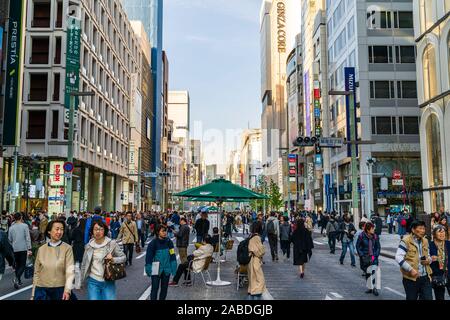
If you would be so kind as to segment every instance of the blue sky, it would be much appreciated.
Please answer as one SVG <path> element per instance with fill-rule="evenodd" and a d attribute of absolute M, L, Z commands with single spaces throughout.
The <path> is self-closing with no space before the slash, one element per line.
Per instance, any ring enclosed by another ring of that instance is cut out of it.
<path fill-rule="evenodd" d="M 227 129 L 245 129 L 249 127 L 260 127 L 261 106 L 260 101 L 259 17 L 261 0 L 164 0 L 164 48 L 168 55 L 170 70 L 169 77 L 169 90 L 189 90 L 191 100 L 191 126 L 196 121 L 202 121 L 203 132 L 206 130 L 217 129 L 224 133 Z M 216 143 L 204 141 L 206 163 L 223 162 L 223 156 L 227 156 L 228 150 L 215 150 L 220 143 Z M 202 134 L 194 132 L 194 138 L 201 138 Z"/>

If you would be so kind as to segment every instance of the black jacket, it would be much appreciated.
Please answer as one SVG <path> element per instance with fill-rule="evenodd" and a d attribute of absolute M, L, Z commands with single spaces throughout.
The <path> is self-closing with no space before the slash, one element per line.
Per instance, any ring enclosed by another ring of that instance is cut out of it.
<path fill-rule="evenodd" d="M 350 223 L 349 226 L 348 234 L 347 235 L 348 239 L 352 241 L 353 240 L 357 230 L 356 229 L 353 223 Z M 339 230 L 340 234 L 338 236 L 338 240 L 341 241 L 342 241 L 343 238 L 345 233 L 345 222 L 341 222 L 339 225 Z M 353 231 L 353 235 L 352 233 Z"/>
<path fill-rule="evenodd" d="M 1 230 L 0 231 L 0 274 L 4 274 L 5 272 L 5 259 L 7 260 L 10 266 L 14 266 L 14 255 L 13 250 L 8 240 L 6 233 Z"/>
<path fill-rule="evenodd" d="M 379 237 L 381 235 L 382 231 L 382 219 L 379 217 L 374 217 L 372 220 L 373 224 L 374 222 L 375 228 L 375 235 L 376 233 Z"/>
<path fill-rule="evenodd" d="M 189 226 L 185 224 L 180 226 L 179 231 L 176 235 L 176 246 L 179 248 L 187 248 L 189 244 L 189 240 L 190 230 Z"/>
<path fill-rule="evenodd" d="M 202 236 L 208 234 L 209 230 L 210 224 L 209 220 L 205 219 L 206 220 L 200 219 L 198 219 L 195 224 L 195 227 L 194 227 L 197 233 L 197 235 Z"/>

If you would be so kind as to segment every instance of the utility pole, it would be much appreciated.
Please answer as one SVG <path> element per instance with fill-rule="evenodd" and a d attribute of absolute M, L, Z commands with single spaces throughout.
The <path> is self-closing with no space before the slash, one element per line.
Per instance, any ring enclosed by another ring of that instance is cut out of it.
<path fill-rule="evenodd" d="M 350 90 L 349 94 L 350 126 L 352 144 L 351 145 L 351 164 L 352 186 L 352 213 L 354 220 L 355 225 L 358 225 L 360 220 L 359 213 L 359 204 L 358 181 L 357 158 L 356 159 L 357 152 L 356 129 L 355 99 L 355 96 L 353 90 Z"/>
<path fill-rule="evenodd" d="M 141 171 L 141 152 L 142 148 L 140 146 L 138 149 L 138 174 L 139 172 L 138 181 L 138 188 L 137 207 L 137 212 L 141 211 L 141 191 L 142 187 L 141 182 L 141 175 L 140 177 Z"/>

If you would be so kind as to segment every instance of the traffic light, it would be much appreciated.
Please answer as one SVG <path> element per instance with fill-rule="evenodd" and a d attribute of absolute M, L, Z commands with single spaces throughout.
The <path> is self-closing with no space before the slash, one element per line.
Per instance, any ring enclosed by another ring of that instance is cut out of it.
<path fill-rule="evenodd" d="M 297 147 L 303 147 L 314 146 L 319 142 L 319 138 L 317 136 L 309 137 L 305 137 L 299 136 L 293 143 L 293 145 Z"/>
<path fill-rule="evenodd" d="M 159 173 L 159 176 L 162 177 L 170 177 L 171 175 L 171 174 L 166 172 L 163 172 Z"/>

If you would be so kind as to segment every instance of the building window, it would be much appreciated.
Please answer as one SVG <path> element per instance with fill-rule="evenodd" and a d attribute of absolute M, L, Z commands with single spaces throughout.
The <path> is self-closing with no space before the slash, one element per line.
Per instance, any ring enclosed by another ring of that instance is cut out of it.
<path fill-rule="evenodd" d="M 399 117 L 399 133 L 403 135 L 418 135 L 419 133 L 419 117 L 413 117 L 406 116 L 402 117 Z"/>
<path fill-rule="evenodd" d="M 397 84 L 398 98 L 401 99 L 417 99 L 417 86 L 416 81 L 398 81 Z"/>
<path fill-rule="evenodd" d="M 61 64 L 61 52 L 62 48 L 61 43 L 61 37 L 56 37 L 55 40 L 55 52 L 54 63 L 57 64 Z"/>
<path fill-rule="evenodd" d="M 395 117 L 372 117 L 372 134 L 375 135 L 389 135 L 396 134 Z"/>
<path fill-rule="evenodd" d="M 392 48 L 391 46 L 369 46 L 369 63 L 393 63 L 393 59 Z"/>
<path fill-rule="evenodd" d="M 30 63 L 33 64 L 48 64 L 49 52 L 49 37 L 32 37 L 31 39 L 32 45 L 32 49 Z"/>
<path fill-rule="evenodd" d="M 397 46 L 395 47 L 396 53 L 396 63 L 401 63 L 399 64 L 408 63 L 415 63 L 416 61 L 416 55 L 415 46 Z"/>
<path fill-rule="evenodd" d="M 391 16 L 392 16 L 390 11 L 370 11 L 368 12 L 367 13 L 367 20 L 368 28 L 371 29 L 388 29 L 392 28 L 392 21 Z"/>
<path fill-rule="evenodd" d="M 401 28 L 401 29 L 405 28 L 412 29 L 413 27 L 413 12 L 409 11 L 401 11 L 397 12 L 394 12 L 394 28 Z"/>
<path fill-rule="evenodd" d="M 441 138 L 439 122 L 438 118 L 435 114 L 431 114 L 427 120 L 426 127 L 426 133 L 428 164 L 428 179 L 430 187 L 443 186 L 442 156 L 441 143 Z"/>
<path fill-rule="evenodd" d="M 53 110 L 52 113 L 52 127 L 51 138 L 54 139 L 58 139 L 59 125 L 59 111 L 57 110 Z"/>
<path fill-rule="evenodd" d="M 29 101 L 47 101 L 47 94 L 48 78 L 48 74 L 46 73 L 39 74 L 37 73 L 30 73 L 30 86 Z"/>
<path fill-rule="evenodd" d="M 27 139 L 45 139 L 46 127 L 46 111 L 29 111 L 28 114 L 28 126 Z"/>
<path fill-rule="evenodd" d="M 62 27 L 63 7 L 63 3 L 62 1 L 58 1 L 57 4 L 57 15 L 55 23 L 55 28 L 60 28 Z"/>
<path fill-rule="evenodd" d="M 437 87 L 436 64 L 436 51 L 434 47 L 430 43 L 425 49 L 422 59 L 423 63 L 423 74 L 424 94 L 424 98 L 426 102 L 437 95 Z"/>
<path fill-rule="evenodd" d="M 34 12 L 33 19 L 31 25 L 32 27 L 43 28 L 49 28 L 50 26 L 50 15 L 51 9 L 50 11 L 51 4 L 50 6 L 50 1 L 37 1 L 37 0 L 33 2 L 33 14 Z"/>
<path fill-rule="evenodd" d="M 53 90 L 52 101 L 59 101 L 60 97 L 60 73 L 55 73 L 54 76 L 54 85 Z"/>
<path fill-rule="evenodd" d="M 370 98 L 373 99 L 391 99 L 395 98 L 394 85 L 394 81 L 370 81 Z"/>

